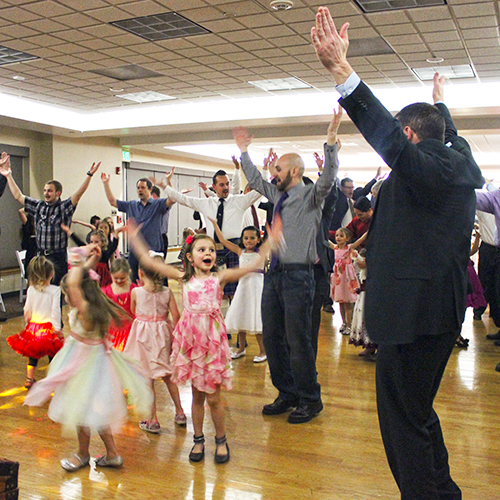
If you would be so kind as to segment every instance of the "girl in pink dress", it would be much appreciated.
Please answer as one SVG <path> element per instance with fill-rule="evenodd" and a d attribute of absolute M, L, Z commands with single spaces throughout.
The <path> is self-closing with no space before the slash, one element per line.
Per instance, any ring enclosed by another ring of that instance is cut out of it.
<path fill-rule="evenodd" d="M 145 370 L 149 372 L 154 395 L 154 380 L 161 378 L 165 382 L 175 407 L 175 414 L 174 423 L 185 427 L 187 420 L 183 410 L 177 385 L 171 379 L 172 369 L 170 361 L 173 328 L 179 320 L 179 314 L 176 302 L 172 292 L 168 287 L 164 287 L 162 276 L 157 272 L 139 265 L 139 278 L 144 286 L 134 288 L 131 292 L 131 312 L 135 316 L 125 348 L 124 353 L 139 361 Z M 156 412 L 156 401 L 154 401 L 150 418 L 139 423 L 141 430 L 156 434 L 160 433 L 160 426 Z M 162 257 L 157 256 L 153 259 L 163 263 Z"/>
<path fill-rule="evenodd" d="M 123 318 L 121 326 L 117 326 L 114 320 L 110 322 L 109 335 L 116 350 L 123 351 L 127 342 L 134 317 L 131 311 L 131 290 L 137 286 L 130 281 L 130 267 L 126 259 L 120 258 L 114 260 L 111 264 L 110 269 L 112 281 L 110 285 L 103 287 L 102 290 L 106 296 L 125 310 L 129 316 Z"/>
<path fill-rule="evenodd" d="M 223 288 L 226 283 L 236 281 L 248 273 L 259 268 L 263 262 L 256 262 L 254 267 L 235 268 L 216 271 L 215 265 L 216 257 L 215 243 L 208 235 L 202 234 L 187 238 L 184 258 L 185 272 L 180 271 L 174 267 L 152 259 L 148 254 L 146 245 L 138 235 L 137 229 L 132 226 L 128 230 L 133 236 L 130 240 L 143 265 L 156 270 L 165 277 L 182 280 L 184 311 L 174 331 L 171 361 L 173 369 L 172 379 L 178 384 L 187 382 L 191 383 L 193 397 L 192 402 L 192 415 L 194 431 L 194 445 L 189 455 L 189 461 L 200 462 L 205 454 L 203 427 L 205 400 L 209 406 L 216 433 L 215 463 L 227 463 L 230 457 L 226 436 L 225 415 L 220 394 L 221 388 L 231 389 L 231 356 L 223 317 L 220 310 Z M 270 241 L 261 247 L 261 258 L 264 259 L 270 246 Z"/>
<path fill-rule="evenodd" d="M 335 252 L 335 261 L 331 278 L 331 296 L 333 301 L 339 303 L 343 324 L 341 327 L 340 332 L 345 335 L 350 335 L 354 305 L 357 299 L 356 290 L 359 286 L 355 268 L 350 254 L 350 250 L 356 248 L 355 244 L 349 246 L 348 243 L 352 237 L 351 232 L 345 228 L 339 228 L 335 233 L 336 245 L 330 242 L 330 246 Z"/>

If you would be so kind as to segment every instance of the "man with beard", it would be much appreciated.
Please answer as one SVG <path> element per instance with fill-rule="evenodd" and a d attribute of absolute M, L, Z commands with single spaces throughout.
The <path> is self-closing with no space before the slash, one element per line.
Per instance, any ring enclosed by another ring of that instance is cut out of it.
<path fill-rule="evenodd" d="M 252 139 L 244 127 L 235 128 L 232 135 L 242 154 L 241 161 L 243 170 L 251 187 L 274 204 L 273 229 L 282 226 L 284 244 L 273 257 L 269 271 L 265 275 L 262 302 L 263 339 L 273 383 L 280 393 L 273 403 L 265 405 L 262 411 L 263 415 L 279 415 L 294 409 L 288 416 L 288 422 L 295 424 L 308 422 L 322 411 L 321 390 L 317 380 L 315 357 L 311 336 L 313 297 L 315 288 L 313 267 L 318 258 L 316 240 L 325 199 L 331 190 L 338 171 L 337 151 L 337 132 L 342 112 L 337 112 L 334 116 L 328 130 L 323 174 L 315 184 L 305 184 L 303 180 L 304 162 L 298 154 L 286 154 L 279 158 L 276 167 L 276 185 L 265 181 L 251 161 L 247 151 Z"/>

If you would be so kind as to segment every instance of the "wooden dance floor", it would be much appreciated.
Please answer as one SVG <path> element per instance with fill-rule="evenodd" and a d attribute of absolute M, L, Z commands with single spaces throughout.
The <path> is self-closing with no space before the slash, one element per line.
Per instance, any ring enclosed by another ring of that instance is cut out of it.
<path fill-rule="evenodd" d="M 334 316 L 323 313 L 319 347 L 318 369 L 325 410 L 309 424 L 288 425 L 285 415 L 271 417 L 261 415 L 262 404 L 271 402 L 277 395 L 270 381 L 268 363 L 254 364 L 252 360 L 257 351 L 256 340 L 250 337 L 247 356 L 234 361 L 233 390 L 224 394 L 231 459 L 227 465 L 215 465 L 214 460 L 213 427 L 207 410 L 205 419 L 206 453 L 204 462 L 191 464 L 188 459 L 193 434 L 190 415 L 190 388 L 181 388 L 181 396 L 188 419 L 188 428 L 175 428 L 173 407 L 164 383 L 157 380 L 158 412 L 163 431 L 158 435 L 147 434 L 139 429 L 137 421 L 131 420 L 115 438 L 125 463 L 122 469 L 85 468 L 75 473 L 67 473 L 59 466 L 59 460 L 76 450 L 76 435 L 63 436 L 59 425 L 48 420 L 46 408 L 30 408 L 23 406 L 26 361 L 11 350 L 5 341 L 5 337 L 22 329 L 22 317 L 0 324 L 0 417 L 3 425 L 0 440 L 1 457 L 20 462 L 19 485 L 21 499 L 40 500 L 86 500 L 90 499 L 141 500 L 154 499 L 281 500 L 285 499 L 342 500 L 372 499 L 397 500 L 399 493 L 386 461 L 378 428 L 374 384 L 375 364 L 358 356 L 360 350 L 348 344 L 348 339 L 339 333 L 340 317 L 338 310 Z M 464 324 L 463 335 L 471 339 L 469 349 L 454 348 L 435 406 L 440 416 L 449 453 L 452 476 L 462 489 L 464 500 L 500 499 L 500 374 L 493 369 L 500 360 L 500 348 L 485 338 L 485 333 L 496 331 L 486 313 L 481 321 L 473 321 L 470 309 Z M 94 457 L 104 452 L 99 436 L 92 436 L 91 452 Z M 38 378 L 45 375 L 45 360 L 37 374 Z"/>

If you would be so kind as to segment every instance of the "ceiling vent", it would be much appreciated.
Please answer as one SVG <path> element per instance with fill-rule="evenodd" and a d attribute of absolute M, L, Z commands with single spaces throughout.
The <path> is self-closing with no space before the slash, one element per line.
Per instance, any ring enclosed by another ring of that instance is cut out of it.
<path fill-rule="evenodd" d="M 441 77 L 443 76 L 449 79 L 473 78 L 476 76 L 472 67 L 468 65 L 442 66 L 429 67 L 429 66 L 421 68 L 410 68 L 421 81 L 429 81 L 433 80 L 434 75 L 437 71 Z"/>
<path fill-rule="evenodd" d="M 312 88 L 309 84 L 295 77 L 280 79 L 265 80 L 255 81 L 249 81 L 249 83 L 261 89 L 269 92 L 285 90 Z"/>
<path fill-rule="evenodd" d="M 140 66 L 134 65 L 128 65 L 112 68 L 105 68 L 94 70 L 90 70 L 90 72 L 118 80 L 123 81 L 158 77 L 163 76 L 162 74 L 149 70 Z"/>
<path fill-rule="evenodd" d="M 446 0 L 354 0 L 364 13 L 368 13 L 388 11 L 424 7 L 428 7 L 442 5 L 446 5 Z"/>
<path fill-rule="evenodd" d="M 176 99 L 176 98 L 168 95 L 152 91 L 147 91 L 143 92 L 133 93 L 117 95 L 115 96 L 120 98 L 130 100 L 138 103 L 155 102 L 161 101 L 172 100 Z"/>
<path fill-rule="evenodd" d="M 39 57 L 26 53 L 17 50 L 11 49 L 0 45 L 0 65 L 4 65 L 22 62 L 35 59 L 39 59 Z"/>
<path fill-rule="evenodd" d="M 140 17 L 126 20 L 111 22 L 110 24 L 146 39 L 150 41 L 157 41 L 211 33 L 210 31 L 179 14 L 175 12 L 168 12 L 166 13 Z"/>

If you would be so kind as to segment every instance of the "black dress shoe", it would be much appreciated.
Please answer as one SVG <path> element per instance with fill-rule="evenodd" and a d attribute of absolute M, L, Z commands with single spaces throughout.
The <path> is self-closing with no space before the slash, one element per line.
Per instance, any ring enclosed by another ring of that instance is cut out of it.
<path fill-rule="evenodd" d="M 500 340 L 500 330 L 493 334 L 487 334 L 486 337 L 487 339 L 494 340 Z"/>
<path fill-rule="evenodd" d="M 475 313 L 473 317 L 474 320 L 476 321 L 480 321 L 482 320 L 482 316 L 481 314 L 477 314 Z"/>
<path fill-rule="evenodd" d="M 500 346 L 500 340 L 498 340 L 494 342 L 495 347 L 496 346 Z"/>
<path fill-rule="evenodd" d="M 285 400 L 279 397 L 271 404 L 264 405 L 262 412 L 265 415 L 279 415 L 291 410 L 297 406 L 298 402 L 294 401 Z"/>
<path fill-rule="evenodd" d="M 7 319 L 6 317 L 0 317 L 0 322 L 4 322 L 8 320 Z"/>
<path fill-rule="evenodd" d="M 498 372 L 500 372 L 500 362 L 496 365 L 495 370 Z"/>
<path fill-rule="evenodd" d="M 320 413 L 323 409 L 323 405 L 321 401 L 318 402 L 305 404 L 300 404 L 288 417 L 288 422 L 294 424 L 298 424 L 307 422 L 311 420 Z"/>

